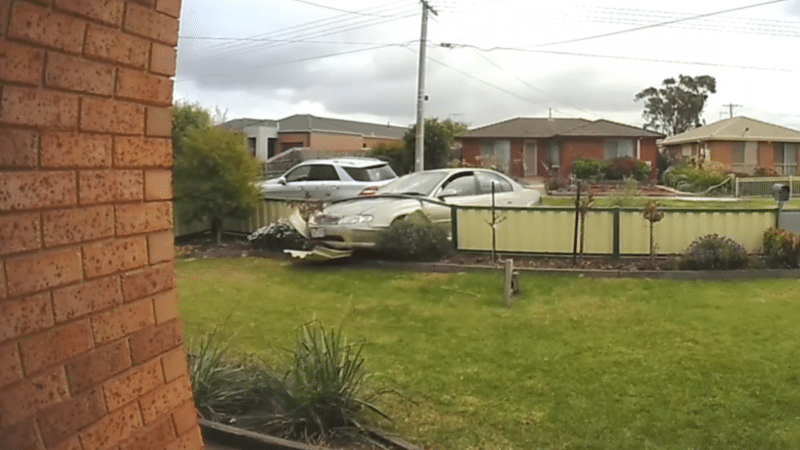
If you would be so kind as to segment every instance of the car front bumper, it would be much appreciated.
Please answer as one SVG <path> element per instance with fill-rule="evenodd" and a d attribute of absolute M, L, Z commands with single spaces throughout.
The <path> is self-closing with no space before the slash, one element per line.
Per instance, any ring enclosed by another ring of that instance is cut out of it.
<path fill-rule="evenodd" d="M 353 227 L 338 225 L 310 225 L 308 229 L 311 237 L 312 241 L 337 249 L 354 249 L 359 248 L 366 249 L 370 249 L 375 247 L 379 238 L 380 234 L 387 227 Z"/>

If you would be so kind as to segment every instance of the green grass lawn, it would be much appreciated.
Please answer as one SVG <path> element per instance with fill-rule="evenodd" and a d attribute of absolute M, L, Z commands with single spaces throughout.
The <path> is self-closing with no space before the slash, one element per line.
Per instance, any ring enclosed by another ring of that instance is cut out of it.
<path fill-rule="evenodd" d="M 364 338 L 370 343 L 365 350 L 374 389 L 394 388 L 408 398 L 385 396 L 379 405 L 397 421 L 388 427 L 410 441 L 430 449 L 800 449 L 800 280 L 690 282 L 522 276 L 522 295 L 510 309 L 502 308 L 501 273 L 435 274 L 336 268 L 302 269 L 285 262 L 253 258 L 180 261 L 178 271 L 185 332 L 190 341 L 220 325 L 236 332 L 234 347 L 241 352 L 255 352 L 279 365 L 299 325 L 316 317 L 328 326 L 342 324 L 349 339 Z"/>

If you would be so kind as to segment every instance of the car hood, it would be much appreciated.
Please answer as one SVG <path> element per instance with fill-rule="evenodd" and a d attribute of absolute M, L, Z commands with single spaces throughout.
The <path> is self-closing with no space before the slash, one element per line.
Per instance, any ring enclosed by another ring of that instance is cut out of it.
<path fill-rule="evenodd" d="M 373 197 L 359 198 L 333 203 L 328 205 L 320 212 L 315 215 L 314 222 L 318 224 L 322 224 L 333 223 L 341 217 L 360 215 L 369 215 L 373 216 L 373 225 L 388 225 L 396 216 L 415 210 L 419 209 L 421 201 L 425 201 L 425 198 L 416 198 L 408 196 L 381 196 L 379 197 Z"/>

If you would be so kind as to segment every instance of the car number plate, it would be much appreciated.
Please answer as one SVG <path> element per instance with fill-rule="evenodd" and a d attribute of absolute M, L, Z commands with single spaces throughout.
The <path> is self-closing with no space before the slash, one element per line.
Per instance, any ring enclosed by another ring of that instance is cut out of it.
<path fill-rule="evenodd" d="M 324 229 L 320 228 L 313 228 L 310 230 L 310 234 L 312 238 L 323 238 L 325 235 Z"/>

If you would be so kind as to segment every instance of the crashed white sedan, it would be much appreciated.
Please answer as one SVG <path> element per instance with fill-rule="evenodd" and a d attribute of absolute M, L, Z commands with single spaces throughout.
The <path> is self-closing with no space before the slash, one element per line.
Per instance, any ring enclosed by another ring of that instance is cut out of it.
<path fill-rule="evenodd" d="M 510 206 L 521 207 L 538 205 L 541 201 L 541 194 L 537 191 L 523 186 L 503 174 L 487 169 L 457 168 L 422 171 L 403 176 L 380 188 L 374 196 L 334 202 L 309 218 L 308 233 L 313 240 L 327 246 L 340 249 L 371 248 L 376 245 L 380 232 L 396 221 L 410 218 L 425 220 L 449 227 L 451 219 L 451 205 L 470 206 L 490 206 L 492 201 L 492 185 L 494 185 L 496 207 Z"/>

